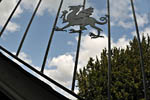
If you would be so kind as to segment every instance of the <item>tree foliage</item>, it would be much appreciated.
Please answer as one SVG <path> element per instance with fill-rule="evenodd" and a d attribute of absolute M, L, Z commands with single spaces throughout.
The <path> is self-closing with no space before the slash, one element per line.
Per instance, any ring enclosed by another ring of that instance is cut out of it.
<path fill-rule="evenodd" d="M 140 63 L 139 49 L 138 44 L 136 37 L 134 37 L 134 38 L 125 49 L 115 48 L 112 49 L 112 58 L 111 81 L 111 96 L 112 100 L 144 100 L 144 96 L 142 78 Z M 96 60 L 90 58 L 87 65 L 82 69 L 81 68 L 77 76 L 78 83 L 77 87 L 79 87 L 79 95 L 87 100 L 107 100 L 107 80 L 108 62 L 107 51 L 105 48 L 101 54 L 101 56 L 100 61 L 97 57 Z M 149 99 L 147 100 L 150 100 L 150 37 L 148 36 L 147 35 L 147 40 L 143 35 L 142 40 L 142 44 L 144 60 L 144 64 L 146 76 L 147 94 Z"/>

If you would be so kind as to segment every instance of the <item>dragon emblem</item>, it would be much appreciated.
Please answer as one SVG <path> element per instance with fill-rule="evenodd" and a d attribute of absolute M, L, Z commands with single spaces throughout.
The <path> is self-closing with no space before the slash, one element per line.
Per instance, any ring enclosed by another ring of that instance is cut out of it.
<path fill-rule="evenodd" d="M 97 30 L 97 34 L 95 34 L 91 32 L 89 33 L 91 34 L 89 34 L 91 38 L 93 38 L 104 37 L 99 34 L 103 31 L 103 30 L 95 25 L 96 24 L 103 25 L 107 23 L 107 15 L 104 16 L 106 17 L 102 17 L 101 16 L 100 21 L 98 21 L 94 18 L 89 16 L 93 15 L 92 14 L 94 10 L 94 8 L 90 7 L 86 9 L 81 10 L 82 6 L 83 7 L 82 5 L 77 5 L 79 6 L 69 6 L 69 10 L 70 12 L 69 14 L 67 10 L 62 11 L 62 16 L 59 18 L 62 18 L 63 22 L 64 23 L 68 23 L 68 24 L 61 28 L 57 27 L 54 29 L 57 31 L 68 31 L 66 30 L 65 29 L 71 26 L 78 26 L 76 25 L 80 26 L 80 30 L 70 29 L 70 33 L 77 33 L 82 30 L 87 30 L 86 26 L 89 25 L 93 28 Z"/>

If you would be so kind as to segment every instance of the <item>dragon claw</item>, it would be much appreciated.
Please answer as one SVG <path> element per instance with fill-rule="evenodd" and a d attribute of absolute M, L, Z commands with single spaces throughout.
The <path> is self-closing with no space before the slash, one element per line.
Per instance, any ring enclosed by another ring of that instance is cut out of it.
<path fill-rule="evenodd" d="M 70 29 L 69 31 L 71 31 L 68 33 L 79 33 L 81 31 L 79 30 Z"/>
<path fill-rule="evenodd" d="M 57 27 L 56 26 L 55 31 L 63 31 L 67 32 L 68 31 L 61 28 Z"/>
<path fill-rule="evenodd" d="M 94 33 L 90 32 L 89 37 L 90 35 L 91 39 L 100 38 L 104 38 L 104 36 L 96 35 Z"/>

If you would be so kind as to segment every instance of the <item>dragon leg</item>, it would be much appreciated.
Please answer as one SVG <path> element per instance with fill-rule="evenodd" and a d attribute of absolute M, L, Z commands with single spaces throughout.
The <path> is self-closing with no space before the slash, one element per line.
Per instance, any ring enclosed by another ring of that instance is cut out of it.
<path fill-rule="evenodd" d="M 85 26 L 81 25 L 81 30 L 87 30 L 87 28 Z"/>
<path fill-rule="evenodd" d="M 71 24 L 67 24 L 67 25 L 61 28 L 63 30 L 71 26 L 69 25 Z"/>
<path fill-rule="evenodd" d="M 94 33 L 90 33 L 90 37 L 93 38 L 98 38 L 99 37 L 104 38 L 104 36 L 100 36 L 101 31 L 103 31 L 103 30 L 94 25 L 90 25 L 91 27 L 97 30 L 98 34 L 96 36 Z"/>
<path fill-rule="evenodd" d="M 61 28 L 57 27 L 54 29 L 57 31 L 67 31 L 63 29 L 65 29 L 71 26 L 68 24 L 67 25 Z"/>
<path fill-rule="evenodd" d="M 98 34 L 96 35 L 100 36 L 101 31 L 104 31 L 98 27 L 94 25 L 90 25 L 91 27 L 97 30 Z"/>

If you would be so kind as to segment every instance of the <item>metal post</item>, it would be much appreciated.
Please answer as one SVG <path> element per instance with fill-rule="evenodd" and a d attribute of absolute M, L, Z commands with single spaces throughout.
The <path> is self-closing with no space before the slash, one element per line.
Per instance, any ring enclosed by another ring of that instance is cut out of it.
<path fill-rule="evenodd" d="M 25 39 L 31 25 L 37 11 L 40 5 L 42 0 L 39 0 L 39 1 L 35 10 L 30 20 L 25 32 L 20 44 L 16 54 L 16 56 L 18 56 L 20 52 Z"/>
<path fill-rule="evenodd" d="M 108 100 L 111 100 L 111 32 L 110 19 L 110 2 L 111 1 L 107 0 L 107 4 L 108 16 L 108 92 L 107 90 L 108 94 Z"/>
<path fill-rule="evenodd" d="M 145 72 L 144 63 L 143 56 L 143 52 L 140 38 L 139 32 L 138 25 L 135 12 L 133 0 L 131 0 L 131 3 L 133 15 L 134 19 L 135 25 L 137 36 L 139 47 L 140 58 L 140 62 L 142 74 L 143 82 L 144 94 L 145 100 L 149 100 L 147 98 L 146 86 L 145 79 L 146 81 Z"/>
<path fill-rule="evenodd" d="M 82 33 L 80 29 L 79 35 L 77 48 L 76 55 L 75 63 L 73 76 L 72 87 L 72 89 L 70 90 L 74 91 L 75 85 L 76 75 L 78 63 L 79 54 L 81 41 L 81 37 Z"/>
<path fill-rule="evenodd" d="M 1 37 L 8 24 L 15 12 L 22 0 L 19 0 L 17 4 L 13 10 L 11 14 L 7 20 L 0 33 L 0 37 Z M 1 0 L 1 1 L 2 1 L 3 0 Z"/>
<path fill-rule="evenodd" d="M 62 7 L 63 1 L 65 0 L 61 0 L 61 2 L 57 13 L 55 21 L 53 27 L 49 40 L 46 51 L 43 62 L 41 70 L 42 74 L 43 73 L 45 66 L 47 58 L 51 44 L 55 30 L 58 19 L 60 11 Z"/>
<path fill-rule="evenodd" d="M 83 9 L 85 9 L 86 0 L 84 0 L 83 3 Z"/>
<path fill-rule="evenodd" d="M 77 47 L 76 56 L 74 70 L 72 83 L 72 87 L 71 90 L 74 91 L 75 85 L 76 75 L 78 63 L 79 56 L 80 48 L 81 41 L 82 31 L 80 29 L 79 34 L 78 43 Z M 84 0 L 83 3 L 83 9 L 85 9 L 86 0 Z"/>

